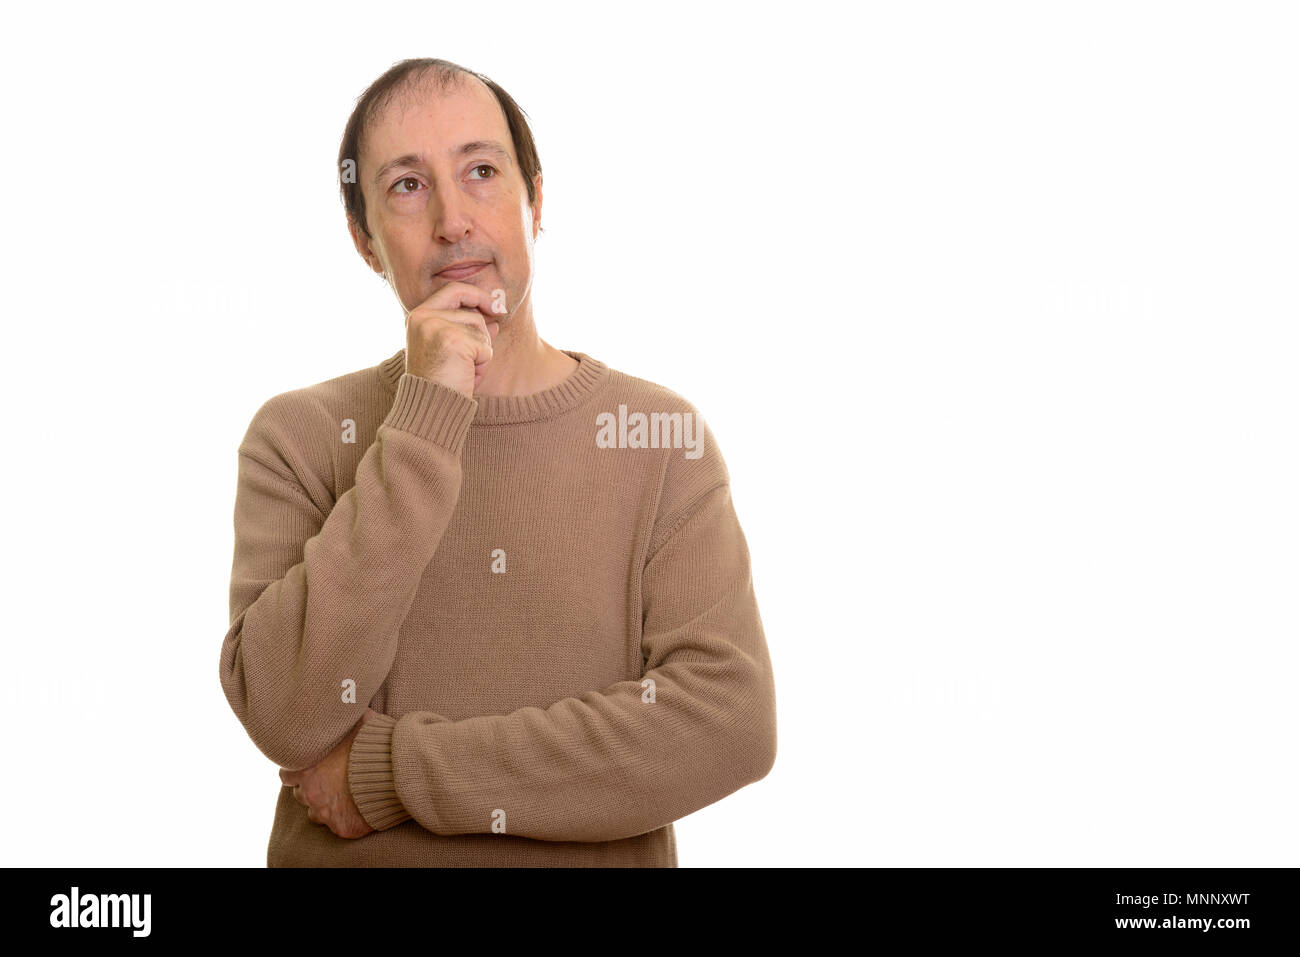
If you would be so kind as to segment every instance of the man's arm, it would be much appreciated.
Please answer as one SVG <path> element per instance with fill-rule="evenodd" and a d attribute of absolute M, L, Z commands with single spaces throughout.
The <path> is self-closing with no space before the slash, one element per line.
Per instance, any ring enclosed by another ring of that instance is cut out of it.
<path fill-rule="evenodd" d="M 230 591 L 231 624 L 220 653 L 220 676 L 228 702 L 261 752 L 284 768 L 299 769 L 314 766 L 348 735 L 390 670 L 397 651 L 398 632 L 456 505 L 461 485 L 460 451 L 477 406 L 471 397 L 446 386 L 406 373 L 400 378 L 392 407 L 356 470 L 355 484 L 331 506 L 318 506 L 303 484 L 308 481 L 318 500 L 323 493 L 296 450 L 330 440 L 334 428 L 307 413 L 298 396 L 267 404 L 257 413 L 239 450 L 239 476 L 234 515 L 235 546 Z M 344 679 L 355 680 L 355 704 L 342 702 Z"/>
<path fill-rule="evenodd" d="M 753 589 L 747 546 L 724 481 L 687 503 L 647 562 L 643 574 L 645 678 L 558 701 L 545 709 L 526 707 L 506 715 L 478 716 L 456 721 L 425 711 L 372 716 L 353 741 L 347 774 L 355 803 L 370 826 L 380 831 L 412 818 L 437 834 L 492 833 L 494 820 L 504 823 L 504 833 L 550 841 L 610 841 L 645 833 L 692 813 L 765 776 L 776 758 L 776 717 L 773 675 Z"/>

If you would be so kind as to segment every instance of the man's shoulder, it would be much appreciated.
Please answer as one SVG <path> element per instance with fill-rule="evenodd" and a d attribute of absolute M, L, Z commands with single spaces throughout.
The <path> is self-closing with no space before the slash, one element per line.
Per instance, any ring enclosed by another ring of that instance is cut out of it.
<path fill-rule="evenodd" d="M 599 429 L 597 442 L 607 447 L 647 447 L 663 457 L 659 507 L 660 516 L 680 517 L 712 490 L 730 483 L 729 472 L 714 433 L 695 404 L 677 391 L 654 381 L 611 369 L 611 385 L 602 397 L 596 423 Z"/>
<path fill-rule="evenodd" d="M 324 428 L 332 432 L 345 418 L 359 419 L 368 404 L 382 401 L 383 367 L 400 357 L 400 353 L 379 363 L 274 394 L 260 405 L 252 417 L 241 450 L 250 445 L 269 441 L 278 444 L 300 441 Z"/>
<path fill-rule="evenodd" d="M 698 415 L 699 411 L 693 403 L 677 392 L 659 383 L 612 368 L 610 372 L 610 387 L 605 401 L 621 402 L 641 412 L 688 413 Z"/>

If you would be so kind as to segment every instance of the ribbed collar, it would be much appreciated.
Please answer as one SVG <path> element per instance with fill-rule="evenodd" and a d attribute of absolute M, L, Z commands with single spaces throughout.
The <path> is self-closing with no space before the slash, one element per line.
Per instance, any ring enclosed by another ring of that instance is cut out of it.
<path fill-rule="evenodd" d="M 610 371 L 606 364 L 581 352 L 560 350 L 579 362 L 577 367 L 566 379 L 554 386 L 536 393 L 520 396 L 474 396 L 477 407 L 472 424 L 508 424 L 535 421 L 553 417 L 580 405 L 609 381 Z M 377 366 L 381 381 L 389 393 L 395 394 L 398 382 L 405 370 L 405 348 Z"/>

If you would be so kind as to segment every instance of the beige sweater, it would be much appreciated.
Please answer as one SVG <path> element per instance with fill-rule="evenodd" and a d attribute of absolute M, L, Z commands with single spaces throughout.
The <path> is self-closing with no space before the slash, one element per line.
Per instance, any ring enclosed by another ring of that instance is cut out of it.
<path fill-rule="evenodd" d="M 404 372 L 404 350 L 374 367 L 275 396 L 257 410 L 239 450 L 229 628 L 220 655 L 221 682 L 230 705 L 257 747 L 281 768 L 309 768 L 338 746 L 369 706 L 383 714 L 364 725 L 349 754 L 349 788 L 374 833 L 350 841 L 309 820 L 287 786 L 280 789 L 267 856 L 269 866 L 677 866 L 673 822 L 765 776 L 776 758 L 774 679 L 752 585 L 747 545 L 734 511 L 723 457 L 695 409 L 677 394 L 574 351 L 579 365 L 562 384 L 524 397 L 469 396 Z"/>

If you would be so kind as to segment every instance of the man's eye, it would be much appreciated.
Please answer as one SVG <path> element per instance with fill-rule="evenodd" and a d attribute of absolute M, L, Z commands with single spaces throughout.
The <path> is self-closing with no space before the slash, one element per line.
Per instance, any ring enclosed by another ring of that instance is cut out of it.
<path fill-rule="evenodd" d="M 490 171 L 490 175 L 480 178 L 490 178 L 495 175 L 496 171 L 495 168 L 487 164 L 480 164 L 472 169 L 471 173 L 482 170 L 486 170 Z"/>
<path fill-rule="evenodd" d="M 409 192 L 415 192 L 421 185 L 419 180 L 413 177 L 406 177 L 394 183 L 393 190 L 400 193 Z M 408 184 L 414 184 L 411 188 L 407 189 L 400 188 Z"/>

